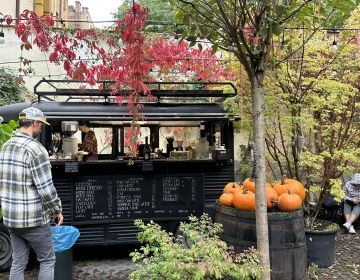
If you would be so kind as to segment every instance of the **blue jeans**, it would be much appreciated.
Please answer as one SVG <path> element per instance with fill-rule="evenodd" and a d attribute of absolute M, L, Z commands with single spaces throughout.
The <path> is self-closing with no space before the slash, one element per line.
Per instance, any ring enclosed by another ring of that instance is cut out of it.
<path fill-rule="evenodd" d="M 50 224 L 45 224 L 47 225 L 30 228 L 9 228 L 13 252 L 12 255 L 12 262 L 9 280 L 24 280 L 24 273 L 29 257 L 29 248 L 31 247 L 34 251 L 40 264 L 40 269 L 38 277 L 39 280 L 54 280 L 55 255 L 52 243 Z"/>

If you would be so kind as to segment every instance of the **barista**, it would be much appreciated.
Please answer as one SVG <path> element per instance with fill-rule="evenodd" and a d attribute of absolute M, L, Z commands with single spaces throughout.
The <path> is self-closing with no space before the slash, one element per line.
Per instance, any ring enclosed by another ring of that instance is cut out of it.
<path fill-rule="evenodd" d="M 82 144 L 80 144 L 79 149 L 81 150 L 89 153 L 86 157 L 87 162 L 88 161 L 93 160 L 98 160 L 98 156 L 97 141 L 95 134 L 90 128 L 91 126 L 89 121 L 79 121 L 78 124 L 79 130 L 83 133 L 85 133 Z"/>

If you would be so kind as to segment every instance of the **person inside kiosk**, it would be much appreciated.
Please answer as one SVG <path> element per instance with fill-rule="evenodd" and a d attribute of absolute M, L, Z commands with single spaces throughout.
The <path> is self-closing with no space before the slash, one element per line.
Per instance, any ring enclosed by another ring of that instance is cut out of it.
<path fill-rule="evenodd" d="M 86 161 L 98 160 L 98 154 L 97 141 L 95 133 L 90 128 L 91 126 L 89 121 L 82 121 L 82 120 L 78 122 L 78 124 L 79 130 L 83 133 L 85 133 L 82 144 L 80 144 L 79 149 L 80 150 L 88 153 L 86 156 Z"/>

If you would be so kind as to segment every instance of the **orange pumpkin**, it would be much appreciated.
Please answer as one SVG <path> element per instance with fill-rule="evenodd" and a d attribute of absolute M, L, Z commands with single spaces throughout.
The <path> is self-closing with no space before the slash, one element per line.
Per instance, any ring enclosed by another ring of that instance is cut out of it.
<path fill-rule="evenodd" d="M 285 178 L 283 175 L 282 179 L 274 184 L 273 187 L 275 189 L 279 196 L 284 193 L 287 193 L 288 192 L 287 185 L 285 183 Z"/>
<path fill-rule="evenodd" d="M 306 194 L 305 189 L 302 183 L 294 179 L 287 179 L 284 175 L 280 181 L 274 184 L 274 188 L 277 192 L 279 196 L 283 193 L 290 191 L 290 192 L 298 194 L 302 200 L 303 201 L 305 200 Z"/>
<path fill-rule="evenodd" d="M 222 205 L 230 207 L 234 206 L 233 205 L 233 194 L 231 193 L 224 193 L 220 196 L 219 201 L 219 203 Z"/>
<path fill-rule="evenodd" d="M 275 189 L 269 184 L 267 184 L 266 187 L 266 192 L 267 208 L 274 208 L 272 207 L 276 206 L 278 199 L 278 195 Z"/>
<path fill-rule="evenodd" d="M 256 188 L 254 179 L 252 178 L 247 178 L 243 183 L 243 188 L 250 191 L 254 193 L 256 192 Z M 271 187 L 273 186 L 269 183 L 266 183 L 266 188 Z"/>
<path fill-rule="evenodd" d="M 243 188 L 247 190 L 252 191 L 254 194 L 255 192 L 255 183 L 254 178 L 248 178 L 244 180 L 243 184 Z"/>
<path fill-rule="evenodd" d="M 238 209 L 246 211 L 254 211 L 255 209 L 255 195 L 253 192 L 246 190 L 241 191 L 243 192 L 237 192 L 234 194 L 233 201 L 233 205 Z"/>
<path fill-rule="evenodd" d="M 223 193 L 234 193 L 236 191 L 242 190 L 242 189 L 241 185 L 235 182 L 231 182 L 227 184 L 226 185 L 223 190 Z"/>
<path fill-rule="evenodd" d="M 289 190 L 287 193 L 284 193 L 279 196 L 278 201 L 278 206 L 281 211 L 285 212 L 294 211 L 300 209 L 302 204 L 302 201 L 299 195 L 295 193 L 291 193 Z"/>
<path fill-rule="evenodd" d="M 302 183 L 295 179 L 285 179 L 285 183 L 288 185 L 291 185 L 292 187 L 293 192 L 299 195 L 303 202 L 305 200 L 306 194 L 304 185 Z"/>

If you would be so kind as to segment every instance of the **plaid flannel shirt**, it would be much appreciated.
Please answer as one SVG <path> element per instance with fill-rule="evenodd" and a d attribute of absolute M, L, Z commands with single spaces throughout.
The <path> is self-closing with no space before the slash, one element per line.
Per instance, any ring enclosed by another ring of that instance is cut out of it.
<path fill-rule="evenodd" d="M 50 222 L 52 212 L 61 211 L 61 202 L 58 196 L 52 180 L 51 167 L 46 149 L 35 139 L 24 133 L 20 132 L 16 132 L 11 139 L 4 144 L 0 153 L 0 190 L 1 206 L 3 214 L 3 221 L 6 226 L 12 228 L 24 228 L 40 226 L 44 225 Z"/>
<path fill-rule="evenodd" d="M 360 197 L 360 187 L 358 186 L 356 186 L 350 183 L 350 181 L 349 181 L 345 184 L 344 188 L 345 194 L 345 200 L 349 200 L 358 199 L 359 201 Z"/>

